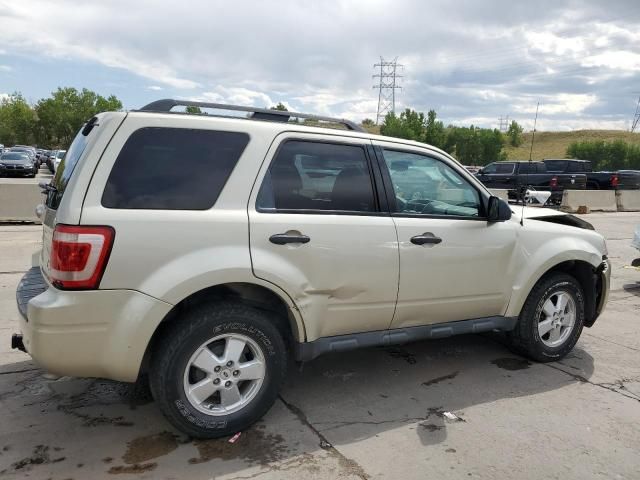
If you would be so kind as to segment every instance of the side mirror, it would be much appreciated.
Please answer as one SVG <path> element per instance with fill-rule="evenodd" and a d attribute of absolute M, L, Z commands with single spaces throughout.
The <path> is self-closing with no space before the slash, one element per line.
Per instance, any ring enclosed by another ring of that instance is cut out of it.
<path fill-rule="evenodd" d="M 502 222 L 506 221 L 510 219 L 512 214 L 509 204 L 503 200 L 495 196 L 490 196 L 488 204 L 488 212 L 487 218 L 488 222 L 493 223 L 498 222 Z"/>
<path fill-rule="evenodd" d="M 478 175 L 480 175 L 484 174 L 484 169 L 482 168 L 480 168 L 477 172 Z"/>

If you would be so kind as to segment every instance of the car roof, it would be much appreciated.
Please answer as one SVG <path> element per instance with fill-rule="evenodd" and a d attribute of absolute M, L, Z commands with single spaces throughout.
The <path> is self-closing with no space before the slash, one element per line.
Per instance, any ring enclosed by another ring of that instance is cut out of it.
<path fill-rule="evenodd" d="M 434 146 L 424 143 L 395 137 L 391 137 L 369 132 L 353 122 L 345 119 L 321 116 L 306 113 L 270 110 L 254 107 L 168 99 L 164 99 L 151 103 L 138 110 L 132 110 L 128 115 L 159 116 L 166 118 L 187 117 L 195 116 L 212 119 L 223 119 L 233 123 L 238 122 L 239 127 L 245 130 L 248 126 L 243 122 L 250 122 L 278 133 L 288 131 L 316 133 L 322 133 L 332 135 L 351 136 L 355 138 L 366 139 L 389 142 L 428 149 L 452 159 L 450 154 Z M 237 111 L 250 113 L 251 117 L 214 114 L 199 114 L 171 111 L 173 106 L 192 106 L 207 109 Z M 318 124 L 307 124 L 287 121 L 292 117 L 319 122 Z M 333 125 L 343 125 L 345 129 L 324 126 L 320 126 L 321 121 Z"/>

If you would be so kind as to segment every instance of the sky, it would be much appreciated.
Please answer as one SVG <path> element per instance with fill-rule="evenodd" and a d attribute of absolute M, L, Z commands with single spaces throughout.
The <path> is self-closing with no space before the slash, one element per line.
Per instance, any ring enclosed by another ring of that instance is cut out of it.
<path fill-rule="evenodd" d="M 540 105 L 537 130 L 629 129 L 640 94 L 640 0 L 532 0 L 527 1 L 431 0 L 309 0 L 247 1 L 193 0 L 180 2 L 160 0 L 0 0 L 0 97 L 19 90 L 31 103 L 47 96 L 59 86 L 86 87 L 105 96 L 115 94 L 129 110 L 161 98 L 177 98 L 267 107 L 283 102 L 290 110 L 343 117 L 358 121 L 367 118 L 375 119 L 378 99 L 374 67 L 381 57 L 403 64 L 396 99 L 396 112 L 406 107 L 425 112 L 433 108 L 446 124 L 498 127 L 499 118 L 508 116 L 531 130 L 538 101 Z"/>

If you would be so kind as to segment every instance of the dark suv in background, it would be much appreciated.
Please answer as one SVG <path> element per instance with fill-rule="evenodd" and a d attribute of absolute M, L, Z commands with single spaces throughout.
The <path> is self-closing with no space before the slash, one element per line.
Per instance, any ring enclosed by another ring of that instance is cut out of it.
<path fill-rule="evenodd" d="M 588 160 L 570 159 L 544 159 L 543 161 L 548 172 L 555 173 L 582 173 L 586 175 L 587 179 L 587 189 L 640 189 L 640 171 L 630 170 L 608 171 L 593 172 L 592 162 Z"/>

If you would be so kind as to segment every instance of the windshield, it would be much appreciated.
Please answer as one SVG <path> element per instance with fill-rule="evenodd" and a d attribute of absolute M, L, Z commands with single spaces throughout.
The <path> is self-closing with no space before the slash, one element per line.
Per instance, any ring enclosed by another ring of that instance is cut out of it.
<path fill-rule="evenodd" d="M 64 157 L 56 169 L 56 172 L 51 184 L 55 188 L 48 193 L 46 203 L 49 208 L 53 209 L 57 209 L 63 196 L 64 192 L 74 170 L 88 142 L 88 137 L 79 132 L 76 136 L 68 151 L 57 151 L 56 158 Z"/>
<path fill-rule="evenodd" d="M 1 156 L 0 155 L 0 160 L 28 160 L 28 156 L 24 154 L 16 152 L 12 153 L 6 153 Z"/>

